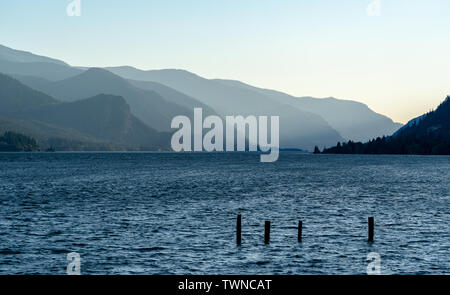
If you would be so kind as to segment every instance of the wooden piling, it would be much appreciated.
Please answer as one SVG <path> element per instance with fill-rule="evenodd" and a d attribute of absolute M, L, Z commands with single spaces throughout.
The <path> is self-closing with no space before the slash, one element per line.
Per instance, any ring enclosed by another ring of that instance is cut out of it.
<path fill-rule="evenodd" d="M 265 227 L 264 242 L 265 244 L 269 244 L 270 242 L 270 221 L 265 221 Z"/>
<path fill-rule="evenodd" d="M 238 214 L 237 218 L 236 227 L 236 243 L 239 247 L 241 244 L 241 214 Z"/>
<path fill-rule="evenodd" d="M 369 217 L 368 220 L 368 241 L 370 242 L 374 242 L 374 217 Z"/>
<path fill-rule="evenodd" d="M 298 242 L 301 243 L 302 241 L 302 223 L 301 219 L 298 223 Z"/>

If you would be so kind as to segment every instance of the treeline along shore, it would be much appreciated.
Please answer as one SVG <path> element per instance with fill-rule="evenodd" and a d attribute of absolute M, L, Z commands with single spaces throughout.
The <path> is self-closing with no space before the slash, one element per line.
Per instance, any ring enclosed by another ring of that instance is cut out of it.
<path fill-rule="evenodd" d="M 0 152 L 32 152 L 41 150 L 35 139 L 29 137 L 22 134 L 16 133 L 10 131 L 6 131 L 3 135 L 0 135 Z"/>
<path fill-rule="evenodd" d="M 444 102 L 439 105 L 437 109 L 422 116 L 412 120 L 407 124 L 391 136 L 378 137 L 365 143 L 349 141 L 345 143 L 338 142 L 336 146 L 328 148 L 324 148 L 321 152 L 317 146 L 313 153 L 336 154 L 408 154 L 431 155 L 450 155 L 450 96 L 447 96 Z"/>

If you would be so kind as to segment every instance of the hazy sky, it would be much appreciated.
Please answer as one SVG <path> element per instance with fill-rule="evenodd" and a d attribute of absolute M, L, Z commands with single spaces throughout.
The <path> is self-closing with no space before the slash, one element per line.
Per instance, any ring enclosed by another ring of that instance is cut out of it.
<path fill-rule="evenodd" d="M 387 115 L 397 121 L 404 122 L 433 108 L 450 93 L 450 0 L 380 0 L 380 16 L 370 16 L 365 10 L 375 0 L 220 0 L 141 0 L 124 1 L 112 0 L 81 0 L 81 17 L 68 17 L 65 11 L 70 0 L 0 0 L 0 44 L 14 48 L 61 59 L 73 65 L 94 66 L 129 65 L 144 69 L 178 68 L 187 70 L 208 78 L 223 78 L 240 80 L 256 86 L 280 90 L 297 96 L 334 97 L 357 100 L 367 104 L 376 111 Z"/>

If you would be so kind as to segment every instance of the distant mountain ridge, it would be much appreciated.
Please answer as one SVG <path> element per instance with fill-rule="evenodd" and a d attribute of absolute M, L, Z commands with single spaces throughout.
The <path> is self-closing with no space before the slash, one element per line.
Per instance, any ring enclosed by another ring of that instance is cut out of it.
<path fill-rule="evenodd" d="M 47 123 L 65 128 L 71 128 L 105 141 L 113 142 L 118 144 L 134 146 L 152 149 L 158 145 L 163 146 L 163 142 L 159 142 L 154 140 L 161 138 L 157 131 L 147 126 L 131 114 L 130 108 L 123 97 L 103 94 L 101 94 L 90 98 L 79 100 L 73 102 L 48 105 L 33 109 L 26 112 L 22 113 L 21 117 Z M 166 136 L 165 142 L 169 143 L 169 136 Z"/>
<path fill-rule="evenodd" d="M 194 106 L 204 108 L 204 116 L 216 114 L 221 116 L 230 115 L 280 115 L 280 148 L 298 148 L 311 150 L 315 145 L 326 146 L 351 138 L 358 139 L 391 134 L 400 126 L 388 118 L 373 112 L 366 106 L 356 102 L 331 99 L 297 98 L 280 92 L 254 87 L 238 81 L 207 79 L 183 70 L 159 70 L 143 71 L 129 66 L 117 67 L 110 67 L 103 69 L 93 68 L 73 67 L 62 61 L 1 46 L 0 51 L 0 71 L 19 80 L 26 85 L 57 99 L 69 102 L 96 96 L 100 94 L 109 94 L 123 97 L 131 109 L 131 112 L 149 127 L 158 131 L 171 132 L 170 121 L 174 116 L 183 115 L 192 118 Z"/>
<path fill-rule="evenodd" d="M 37 85 L 31 86 L 41 91 L 64 101 L 74 101 L 79 99 L 93 96 L 102 93 L 122 96 L 130 106 L 133 113 L 149 126 L 159 131 L 170 131 L 170 123 L 172 118 L 177 115 L 183 115 L 192 116 L 192 111 L 179 105 L 167 101 L 157 93 L 151 90 L 144 90 L 136 87 L 122 78 L 108 71 L 97 68 L 91 68 L 76 76 L 58 81 Z"/>
<path fill-rule="evenodd" d="M 0 114 L 5 115 L 14 115 L 27 109 L 34 108 L 45 105 L 53 104 L 57 103 L 57 100 L 43 93 L 27 87 L 23 87 L 23 85 L 18 81 L 6 75 L 0 74 Z"/>
<path fill-rule="evenodd" d="M 183 70 L 167 70 L 143 71 L 129 67 L 116 67 L 107 69 L 125 78 L 143 81 L 152 81 L 162 84 L 186 94 L 210 106 L 222 116 L 233 115 L 280 116 L 280 146 L 283 148 L 296 148 L 311 149 L 317 144 L 329 145 L 338 140 L 342 140 L 340 134 L 335 130 L 321 117 L 313 113 L 293 108 L 282 102 L 277 102 L 254 91 L 226 85 L 217 81 L 205 79 L 199 76 Z"/>
<path fill-rule="evenodd" d="M 51 141 L 55 142 L 56 137 L 60 136 L 57 141 L 71 145 L 70 141 L 79 141 L 86 149 L 110 146 L 108 149 L 139 149 L 149 150 L 168 149 L 170 137 L 169 133 L 160 133 L 144 124 L 130 112 L 130 108 L 122 97 L 103 94 L 69 103 L 61 102 L 47 95 L 32 89 L 16 80 L 5 75 L 0 75 L 0 130 L 7 128 L 9 129 L 4 131 L 14 131 L 22 133 L 27 130 L 27 134 L 50 145 Z"/>
<path fill-rule="evenodd" d="M 196 106 L 202 108 L 204 116 L 215 115 L 217 114 L 211 107 L 201 102 L 194 98 L 176 90 L 159 83 L 148 81 L 127 80 L 128 82 L 137 87 L 146 90 L 150 90 L 155 92 L 159 94 L 169 102 L 178 104 L 192 111 Z"/>
<path fill-rule="evenodd" d="M 278 91 L 254 87 L 239 81 L 215 79 L 225 84 L 255 90 L 279 102 L 284 102 L 291 106 L 320 115 L 323 118 L 341 134 L 346 140 L 365 141 L 377 136 L 390 135 L 400 128 L 402 124 L 393 122 L 390 118 L 376 113 L 369 109 L 367 105 L 359 102 L 348 100 L 343 100 L 331 97 L 327 98 L 299 97 L 295 97 Z"/>
<path fill-rule="evenodd" d="M 274 103 L 295 108 L 299 116 L 308 113 L 318 115 L 322 118 L 346 140 L 367 140 L 375 136 L 390 135 L 403 125 L 399 123 L 395 123 L 387 117 L 374 112 L 362 103 L 348 100 L 341 100 L 333 98 L 321 99 L 309 97 L 296 97 L 277 91 L 254 87 L 239 81 L 216 79 L 208 80 L 183 70 L 156 70 L 144 71 L 129 67 L 111 67 L 107 69 L 125 78 L 146 81 L 155 81 L 188 94 L 209 104 L 220 113 L 227 113 L 235 111 L 236 107 L 226 98 L 237 97 L 237 104 L 241 103 L 244 99 L 248 100 L 253 98 L 253 104 L 248 108 L 255 112 L 261 111 L 265 113 L 268 108 L 272 112 Z M 269 106 L 264 107 L 264 102 L 268 102 Z M 242 110 L 242 105 L 238 107 Z"/>
<path fill-rule="evenodd" d="M 40 62 L 47 63 L 52 63 L 64 66 L 69 66 L 65 62 L 55 59 L 47 57 L 34 54 L 29 52 L 18 50 L 13 49 L 2 45 L 0 45 L 0 60 L 5 60 L 13 62 L 28 63 Z"/>

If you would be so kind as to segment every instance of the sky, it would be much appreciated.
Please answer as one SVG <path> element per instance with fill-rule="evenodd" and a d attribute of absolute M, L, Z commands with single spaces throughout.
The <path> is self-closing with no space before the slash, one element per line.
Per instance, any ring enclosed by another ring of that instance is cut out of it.
<path fill-rule="evenodd" d="M 68 16 L 66 9 L 71 0 L 0 0 L 0 44 L 17 49 L 60 59 L 74 66 L 109 66 L 130 65 L 144 70 L 170 68 L 187 70 L 207 78 L 218 78 L 239 80 L 255 86 L 283 91 L 296 96 L 335 97 L 363 102 L 376 111 L 403 123 L 436 107 L 450 92 L 450 0 L 220 0 L 136 0 L 130 1 L 108 0 L 81 0 L 81 16 Z"/>

